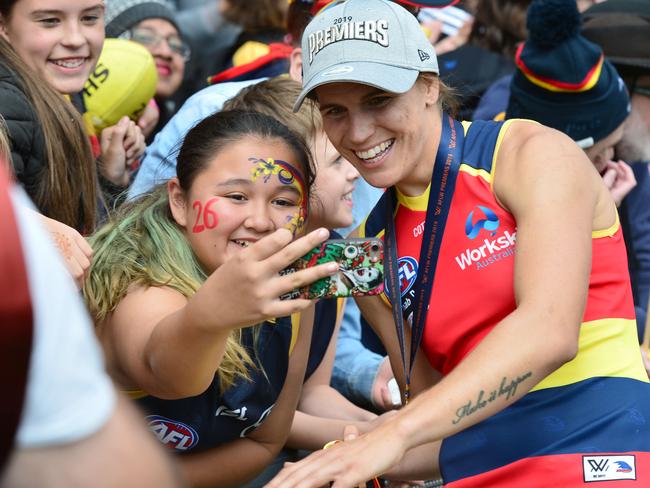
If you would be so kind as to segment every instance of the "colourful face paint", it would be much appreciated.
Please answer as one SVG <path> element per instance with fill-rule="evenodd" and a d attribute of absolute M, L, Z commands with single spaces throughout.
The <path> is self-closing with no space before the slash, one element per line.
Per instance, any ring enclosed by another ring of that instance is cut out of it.
<path fill-rule="evenodd" d="M 263 158 L 248 158 L 255 165 L 251 170 L 251 178 L 254 182 L 261 176 L 266 184 L 273 175 L 277 175 L 278 179 L 282 184 L 292 186 L 298 190 L 300 196 L 299 203 L 300 209 L 298 213 L 288 217 L 286 226 L 294 235 L 301 230 L 305 223 L 307 215 L 307 201 L 304 181 L 300 172 L 290 164 L 284 161 L 271 158 L 261 159 Z"/>

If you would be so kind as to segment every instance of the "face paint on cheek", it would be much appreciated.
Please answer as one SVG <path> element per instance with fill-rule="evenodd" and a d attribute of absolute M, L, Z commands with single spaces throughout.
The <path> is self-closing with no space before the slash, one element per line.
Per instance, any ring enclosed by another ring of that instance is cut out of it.
<path fill-rule="evenodd" d="M 218 226 L 219 219 L 218 214 L 211 208 L 219 199 L 215 197 L 209 200 L 203 205 L 201 201 L 197 200 L 193 202 L 192 207 L 197 211 L 196 218 L 192 230 L 193 233 L 200 233 L 206 230 L 213 229 Z"/>
<path fill-rule="evenodd" d="M 306 189 L 303 177 L 299 171 L 290 164 L 284 161 L 271 158 L 264 159 L 251 157 L 249 161 L 253 162 L 255 166 L 251 169 L 251 178 L 253 182 L 262 177 L 265 183 L 269 181 L 272 175 L 276 175 L 281 183 L 296 188 L 300 195 L 299 202 L 300 209 L 298 213 L 288 216 L 285 228 L 291 231 L 294 236 L 304 227 L 307 216 L 307 204 Z"/>

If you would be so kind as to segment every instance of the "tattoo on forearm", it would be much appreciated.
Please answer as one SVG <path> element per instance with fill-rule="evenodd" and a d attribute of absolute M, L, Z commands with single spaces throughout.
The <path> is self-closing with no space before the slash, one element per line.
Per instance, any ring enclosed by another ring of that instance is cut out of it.
<path fill-rule="evenodd" d="M 451 423 L 456 424 L 463 419 L 484 408 L 490 403 L 501 397 L 505 397 L 506 401 L 513 397 L 516 393 L 518 386 L 527 379 L 532 376 L 532 372 L 530 371 L 511 380 L 504 376 L 498 388 L 493 390 L 488 395 L 484 390 L 480 390 L 475 401 L 470 400 L 465 404 L 458 408 L 456 412 L 456 417 Z"/>

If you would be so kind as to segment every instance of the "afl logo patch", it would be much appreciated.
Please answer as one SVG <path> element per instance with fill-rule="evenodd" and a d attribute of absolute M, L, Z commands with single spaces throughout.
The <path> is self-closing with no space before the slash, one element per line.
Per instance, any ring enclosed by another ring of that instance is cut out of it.
<path fill-rule="evenodd" d="M 162 444 L 167 448 L 180 451 L 186 451 L 196 446 L 199 439 L 197 432 L 190 426 L 184 423 L 176 421 L 157 415 L 145 416 L 149 429 L 153 432 Z"/>
<path fill-rule="evenodd" d="M 418 270 L 418 263 L 416 259 L 410 256 L 405 256 L 398 259 L 398 274 L 400 285 L 401 297 L 404 297 L 411 289 L 416 281 Z M 389 288 L 385 283 L 384 291 L 388 298 L 391 300 Z"/>

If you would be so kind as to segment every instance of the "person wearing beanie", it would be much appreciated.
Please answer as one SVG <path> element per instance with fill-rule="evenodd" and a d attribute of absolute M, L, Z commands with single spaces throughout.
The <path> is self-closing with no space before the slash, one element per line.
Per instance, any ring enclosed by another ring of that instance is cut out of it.
<path fill-rule="evenodd" d="M 616 156 L 630 163 L 638 185 L 626 196 L 620 208 L 621 221 L 625 234 L 640 342 L 646 335 L 647 311 L 650 292 L 650 207 L 648 203 L 650 196 L 650 44 L 650 3 L 646 0 L 611 0 L 593 6 L 583 13 L 582 35 L 600 46 L 609 60 L 614 64 L 626 83 L 631 96 L 631 113 L 625 123 L 622 140 L 616 145 Z M 646 370 L 650 371 L 650 361 L 647 356 L 648 342 L 646 338 L 643 356 L 646 361 Z"/>
<path fill-rule="evenodd" d="M 528 40 L 518 48 L 515 59 L 517 68 L 510 85 L 510 95 L 506 117 L 531 119 L 563 132 L 573 139 L 585 152 L 604 178 L 618 206 L 636 183 L 632 170 L 624 161 L 612 162 L 614 146 L 622 139 L 623 124 L 630 112 L 630 103 L 625 84 L 612 64 L 605 59 L 602 49 L 580 35 L 581 18 L 574 0 L 538 0 L 531 3 L 527 24 L 529 35 Z"/>
<path fill-rule="evenodd" d="M 386 295 L 360 298 L 356 303 L 385 344 L 406 405 L 363 436 L 348 428 L 344 440 L 283 469 L 266 488 L 356 486 L 376 476 L 400 480 L 433 478 L 439 470 L 447 487 L 573 487 L 609 480 L 613 485 L 648 486 L 650 470 L 650 385 L 639 354 L 625 248 L 614 202 L 601 177 L 583 152 L 568 135 L 527 120 L 459 122 L 446 113 L 436 54 L 413 16 L 387 0 L 349 0 L 325 10 L 311 21 L 303 35 L 303 89 L 294 106 L 297 110 L 307 96 L 316 101 L 323 118 L 323 127 L 334 146 L 371 185 L 388 189 L 354 236 L 383 238 L 385 251 Z M 601 138 L 591 126 L 586 137 Z"/>
<path fill-rule="evenodd" d="M 150 142 L 155 134 L 166 124 L 175 111 L 174 95 L 180 87 L 183 80 L 186 62 L 190 59 L 190 47 L 183 39 L 175 18 L 175 9 L 165 0 L 106 0 L 105 29 L 107 38 L 123 38 L 132 40 L 143 45 L 151 52 L 156 65 L 158 77 L 155 98 L 160 114 L 158 122 L 150 125 L 146 131 L 147 141 Z"/>

